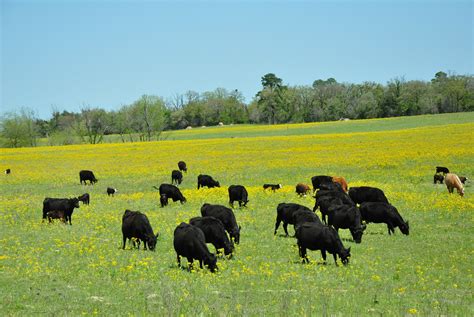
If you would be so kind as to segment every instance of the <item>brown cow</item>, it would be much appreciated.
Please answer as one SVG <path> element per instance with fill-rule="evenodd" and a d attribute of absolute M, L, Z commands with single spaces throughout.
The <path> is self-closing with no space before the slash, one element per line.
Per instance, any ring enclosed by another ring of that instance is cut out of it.
<path fill-rule="evenodd" d="M 333 182 L 336 183 L 340 184 L 344 192 L 348 193 L 348 186 L 346 180 L 345 181 L 344 177 L 334 176 L 332 179 Z"/>
<path fill-rule="evenodd" d="M 461 197 L 464 195 L 464 189 L 462 184 L 461 181 L 457 175 L 452 173 L 448 173 L 445 177 L 445 183 L 447 187 L 449 193 L 453 193 L 454 188 L 458 189 L 457 190 L 457 191 Z"/>
<path fill-rule="evenodd" d="M 296 193 L 300 196 L 306 196 L 307 193 L 311 191 L 310 187 L 307 185 L 302 183 L 298 183 L 296 186 Z"/>
<path fill-rule="evenodd" d="M 58 210 L 54 210 L 56 211 L 50 211 L 46 213 L 46 215 L 50 224 L 52 221 L 52 219 L 59 219 L 66 224 L 65 215 L 64 211 Z"/>

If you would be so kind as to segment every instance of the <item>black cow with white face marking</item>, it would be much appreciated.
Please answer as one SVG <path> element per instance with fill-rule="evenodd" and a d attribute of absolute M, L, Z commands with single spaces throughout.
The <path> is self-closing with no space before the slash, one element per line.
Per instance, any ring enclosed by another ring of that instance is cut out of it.
<path fill-rule="evenodd" d="M 177 256 L 178 265 L 181 267 L 181 256 L 186 257 L 189 265 L 189 270 L 191 270 L 193 265 L 193 260 L 197 259 L 199 262 L 201 270 L 203 267 L 203 263 L 208 266 L 209 270 L 214 273 L 217 269 L 217 258 L 214 254 L 210 253 L 206 245 L 205 236 L 202 230 L 195 226 L 183 222 L 177 226 L 174 232 L 174 238 L 173 243 Z"/>
<path fill-rule="evenodd" d="M 72 225 L 71 220 L 72 215 L 74 208 L 79 208 L 79 202 L 78 198 L 45 198 L 43 202 L 43 220 L 47 218 L 47 213 L 50 211 L 60 211 L 64 212 L 65 222 L 69 221 L 69 224 Z"/>
<path fill-rule="evenodd" d="M 90 181 L 88 182 L 93 185 L 94 184 L 98 181 L 95 176 L 93 172 L 89 170 L 81 170 L 79 173 L 80 177 L 80 181 L 81 185 L 84 181 L 84 185 L 86 185 L 86 181 Z"/>
<path fill-rule="evenodd" d="M 172 172 L 171 179 L 172 180 L 171 183 L 173 184 L 180 185 L 182 182 L 183 176 L 181 172 L 182 171 L 177 170 L 173 170 Z"/>
<path fill-rule="evenodd" d="M 249 201 L 248 199 L 248 195 L 247 191 L 245 187 L 241 185 L 232 185 L 228 187 L 229 199 L 229 203 L 232 207 L 233 209 L 234 205 L 234 201 L 238 201 L 240 207 L 244 206 L 245 208 Z"/>
<path fill-rule="evenodd" d="M 123 215 L 122 218 L 123 249 L 125 249 L 126 241 L 127 239 L 132 240 L 132 238 L 138 239 L 138 249 L 140 246 L 140 241 L 144 241 L 144 249 L 147 250 L 147 245 L 151 252 L 155 250 L 156 245 L 159 234 L 154 234 L 153 230 L 149 221 L 146 215 L 138 211 L 126 210 Z"/>
<path fill-rule="evenodd" d="M 232 209 L 226 207 L 221 205 L 213 205 L 205 203 L 201 208 L 201 215 L 204 217 L 213 217 L 219 219 L 223 224 L 225 229 L 229 234 L 236 244 L 240 244 L 240 233 L 241 227 L 237 223 L 235 216 Z"/>
<path fill-rule="evenodd" d="M 219 182 L 214 180 L 211 176 L 207 175 L 200 174 L 199 176 L 198 174 L 198 180 L 197 189 L 201 189 L 200 188 L 205 186 L 209 188 L 220 187 L 220 183 Z"/>
<path fill-rule="evenodd" d="M 442 184 L 444 180 L 444 176 L 439 174 L 434 174 L 433 181 L 434 179 L 434 184 L 438 184 L 436 183 Z"/>
<path fill-rule="evenodd" d="M 119 191 L 115 188 L 108 187 L 107 190 L 107 195 L 110 196 L 115 196 L 113 195 Z"/>
<path fill-rule="evenodd" d="M 12 169 L 8 168 L 5 170 L 5 174 L 7 175 L 11 174 L 11 170 Z"/>

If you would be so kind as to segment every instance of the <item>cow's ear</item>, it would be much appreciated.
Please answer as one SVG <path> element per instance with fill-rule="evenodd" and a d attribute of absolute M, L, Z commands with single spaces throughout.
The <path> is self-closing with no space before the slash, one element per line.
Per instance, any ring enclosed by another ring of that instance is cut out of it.
<path fill-rule="evenodd" d="M 159 237 L 159 233 L 157 233 L 155 237 L 157 239 Z"/>
<path fill-rule="evenodd" d="M 241 226 L 239 224 L 239 232 L 241 230 Z"/>
<path fill-rule="evenodd" d="M 351 248 L 350 246 L 348 249 L 348 252 L 350 252 Z"/>

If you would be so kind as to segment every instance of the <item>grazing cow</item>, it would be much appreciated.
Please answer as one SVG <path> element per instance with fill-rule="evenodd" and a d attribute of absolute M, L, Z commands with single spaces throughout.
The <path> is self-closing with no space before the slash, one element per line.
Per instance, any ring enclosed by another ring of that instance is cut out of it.
<path fill-rule="evenodd" d="M 441 173 L 445 174 L 450 173 L 448 168 L 439 166 L 437 166 L 436 169 L 436 173 Z"/>
<path fill-rule="evenodd" d="M 459 176 L 459 178 L 462 184 L 465 184 L 466 181 L 469 180 L 467 177 Z"/>
<path fill-rule="evenodd" d="M 307 185 L 302 183 L 298 183 L 296 186 L 296 192 L 300 197 L 305 196 L 306 196 L 307 193 L 310 192 L 310 187 Z"/>
<path fill-rule="evenodd" d="M 311 211 L 308 207 L 301 205 L 293 203 L 280 203 L 277 207 L 277 214 L 275 226 L 274 235 L 276 235 L 278 229 L 281 222 L 283 222 L 283 228 L 286 235 L 287 237 L 288 235 L 287 227 L 289 223 L 295 225 L 294 220 L 295 220 L 294 215 L 298 210 L 305 210 L 311 212 Z"/>
<path fill-rule="evenodd" d="M 79 202 L 78 198 L 69 198 L 71 199 L 63 198 L 45 198 L 43 202 L 43 221 L 47 216 L 48 211 L 63 211 L 65 216 L 65 222 L 69 221 L 69 224 L 72 225 L 71 218 L 74 208 L 79 208 Z"/>
<path fill-rule="evenodd" d="M 78 196 L 78 200 L 82 202 L 84 204 L 89 205 L 90 201 L 90 195 L 87 193 L 82 194 L 84 195 Z"/>
<path fill-rule="evenodd" d="M 394 228 L 399 227 L 399 228 L 403 234 L 408 235 L 409 233 L 409 225 L 408 221 L 405 222 L 395 207 L 387 203 L 381 202 L 366 202 L 362 203 L 360 207 L 361 219 L 367 223 L 386 223 L 387 225 L 389 235 L 394 232 Z"/>
<path fill-rule="evenodd" d="M 333 176 L 319 175 L 317 176 L 313 176 L 311 179 L 311 180 L 313 187 L 313 192 L 317 191 L 315 190 L 317 189 L 321 189 L 321 184 L 328 183 L 333 183 Z"/>
<path fill-rule="evenodd" d="M 323 190 L 337 191 L 344 192 L 342 187 L 341 184 L 334 182 L 332 183 L 323 183 L 319 185 L 319 190 Z"/>
<path fill-rule="evenodd" d="M 199 176 L 198 174 L 198 184 L 197 189 L 201 189 L 199 188 L 202 187 L 207 186 L 208 188 L 219 187 L 221 187 L 220 186 L 219 182 L 214 180 L 212 177 L 208 175 L 204 175 L 200 174 Z"/>
<path fill-rule="evenodd" d="M 92 171 L 88 170 L 82 170 L 79 172 L 80 178 L 80 183 L 84 182 L 84 185 L 86 185 L 86 181 L 89 181 L 91 185 L 92 184 L 96 183 L 98 181 L 94 175 Z"/>
<path fill-rule="evenodd" d="M 351 233 L 353 239 L 357 244 L 361 243 L 362 236 L 366 226 L 361 224 L 361 215 L 359 209 L 355 206 L 342 205 L 334 205 L 329 208 L 328 219 L 328 224 L 334 227 L 338 232 L 339 228 L 344 229 L 349 229 Z"/>
<path fill-rule="evenodd" d="M 60 210 L 56 210 L 52 211 L 48 211 L 46 215 L 50 224 L 52 221 L 52 219 L 59 219 L 66 224 L 65 218 L 65 214 L 64 211 Z"/>
<path fill-rule="evenodd" d="M 11 169 L 9 168 L 5 170 L 5 173 L 6 175 L 11 174 Z"/>
<path fill-rule="evenodd" d="M 140 241 L 144 241 L 144 249 L 147 250 L 147 245 L 150 250 L 154 252 L 159 234 L 154 234 L 153 230 L 149 221 L 146 215 L 138 211 L 125 210 L 122 219 L 123 249 L 125 249 L 126 240 L 127 238 L 131 240 L 134 238 L 138 239 L 138 249 L 140 246 Z"/>
<path fill-rule="evenodd" d="M 264 191 L 265 190 L 269 188 L 274 192 L 279 189 L 283 187 L 282 186 L 281 184 L 264 184 L 263 187 Z"/>
<path fill-rule="evenodd" d="M 111 194 L 113 197 L 115 193 L 119 191 L 115 188 L 108 187 L 107 190 L 107 195 L 110 196 Z"/>
<path fill-rule="evenodd" d="M 190 224 L 199 228 L 202 230 L 205 236 L 206 243 L 210 243 L 214 245 L 217 254 L 219 254 L 218 250 L 224 248 L 224 255 L 231 255 L 234 248 L 233 243 L 229 239 L 225 230 L 223 223 L 219 219 L 212 217 L 195 217 L 190 220 Z"/>
<path fill-rule="evenodd" d="M 172 202 L 180 201 L 181 203 L 182 204 L 186 202 L 186 199 L 182 194 L 178 187 L 175 186 L 170 184 L 161 184 L 159 188 L 155 186 L 153 186 L 154 188 L 159 190 L 160 194 L 160 203 L 161 201 L 161 195 L 165 195 L 167 199 L 171 199 L 174 201 Z"/>
<path fill-rule="evenodd" d="M 189 270 L 191 270 L 193 265 L 193 260 L 197 259 L 199 262 L 201 270 L 203 268 L 202 263 L 206 264 L 211 272 L 215 272 L 217 268 L 217 258 L 214 254 L 210 253 L 206 245 L 205 235 L 201 229 L 195 226 L 183 222 L 174 229 L 174 248 L 177 254 L 177 261 L 180 268 L 181 266 L 181 256 L 186 257 L 189 265 Z"/>
<path fill-rule="evenodd" d="M 347 194 L 343 192 L 341 188 L 334 190 L 325 190 L 321 189 L 316 193 L 315 198 L 315 204 L 313 210 L 314 213 L 319 207 L 322 216 L 323 222 L 326 223 L 326 214 L 328 216 L 329 208 L 334 205 L 338 205 L 342 204 L 350 206 L 355 206 L 355 204 L 352 200 Z"/>
<path fill-rule="evenodd" d="M 438 184 L 436 183 L 442 184 L 444 180 L 444 176 L 439 174 L 434 174 L 433 181 L 434 179 L 434 184 Z"/>
<path fill-rule="evenodd" d="M 248 198 L 248 193 L 245 187 L 241 185 L 232 185 L 228 187 L 229 199 L 229 203 L 232 207 L 233 209 L 234 205 L 234 201 L 238 201 L 239 205 L 239 207 L 242 207 L 242 204 L 245 208 L 249 201 Z"/>
<path fill-rule="evenodd" d="M 364 202 L 381 202 L 388 203 L 388 200 L 382 190 L 378 188 L 365 186 L 359 187 L 351 187 L 349 190 L 349 195 L 353 202 L 357 204 L 361 204 Z"/>
<path fill-rule="evenodd" d="M 171 180 L 172 180 L 171 182 L 172 184 L 176 184 L 178 185 L 182 183 L 182 179 L 183 177 L 182 173 L 178 170 L 174 170 L 172 171 Z"/>
<path fill-rule="evenodd" d="M 183 161 L 179 161 L 178 163 L 178 167 L 180 171 L 185 171 L 183 172 L 187 173 L 187 167 L 185 162 Z"/>
<path fill-rule="evenodd" d="M 326 251 L 332 254 L 336 265 L 337 265 L 337 257 L 338 255 L 345 266 L 349 263 L 350 252 L 350 248 L 345 249 L 337 232 L 334 228 L 317 223 L 306 222 L 300 225 L 296 231 L 297 244 L 299 249 L 299 256 L 303 259 L 303 263 L 309 263 L 309 259 L 307 258 L 306 249 L 315 250 L 320 250 L 324 263 L 326 260 Z"/>
<path fill-rule="evenodd" d="M 161 194 L 160 197 L 160 202 L 162 209 L 163 207 L 168 205 L 168 199 L 166 195 L 167 194 Z"/>
<path fill-rule="evenodd" d="M 332 182 L 335 183 L 339 184 L 344 192 L 347 193 L 348 189 L 348 186 L 346 181 L 343 177 L 336 176 L 332 178 Z"/>
<path fill-rule="evenodd" d="M 463 197 L 464 193 L 464 189 L 462 183 L 460 179 L 457 175 L 452 173 L 448 173 L 445 177 L 445 183 L 447 187 L 449 193 L 453 193 L 454 188 L 456 188 L 457 191 L 460 196 Z"/>
<path fill-rule="evenodd" d="M 205 203 L 201 208 L 201 215 L 204 217 L 213 217 L 219 219 L 223 224 L 225 229 L 229 234 L 236 244 L 240 244 L 240 233 L 241 227 L 237 223 L 235 216 L 232 209 L 226 207 L 221 205 L 213 205 Z"/>
<path fill-rule="evenodd" d="M 322 224 L 321 223 L 321 221 L 317 215 L 313 212 L 307 209 L 297 209 L 293 214 L 293 221 L 295 232 L 300 225 L 306 222 L 314 222 Z"/>

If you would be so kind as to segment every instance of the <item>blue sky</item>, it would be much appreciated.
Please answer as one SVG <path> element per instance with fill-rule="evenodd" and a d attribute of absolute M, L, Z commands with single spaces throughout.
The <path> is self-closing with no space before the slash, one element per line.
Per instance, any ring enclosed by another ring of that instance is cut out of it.
<path fill-rule="evenodd" d="M 0 107 L 2 113 L 24 107 L 32 108 L 41 118 L 49 118 L 53 109 L 79 111 L 83 106 L 98 107 L 110 110 L 132 102 L 144 94 L 158 95 L 166 99 L 189 90 L 201 92 L 221 87 L 240 90 L 249 102 L 261 87 L 260 78 L 271 71 L 289 85 L 310 85 L 316 79 L 333 77 L 340 82 L 359 83 L 365 81 L 384 83 L 393 78 L 403 76 L 408 80 L 430 80 L 438 70 L 460 74 L 473 74 L 474 12 L 472 1 L 193 1 L 168 2 L 150 1 L 19 1 L 1 0 L 1 52 Z"/>

